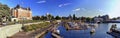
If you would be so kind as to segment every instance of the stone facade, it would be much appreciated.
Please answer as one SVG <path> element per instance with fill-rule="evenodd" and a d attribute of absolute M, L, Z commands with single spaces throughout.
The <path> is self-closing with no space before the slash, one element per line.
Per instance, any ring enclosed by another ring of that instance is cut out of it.
<path fill-rule="evenodd" d="M 12 17 L 17 18 L 19 19 L 17 20 L 22 20 L 23 18 L 27 20 L 32 20 L 32 13 L 30 9 L 31 8 L 23 8 L 18 5 L 16 7 L 11 9 L 11 13 Z"/>

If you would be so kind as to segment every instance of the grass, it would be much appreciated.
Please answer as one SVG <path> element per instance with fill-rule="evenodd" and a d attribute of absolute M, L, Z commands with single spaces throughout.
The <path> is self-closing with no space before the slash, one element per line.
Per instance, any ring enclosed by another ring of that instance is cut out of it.
<path fill-rule="evenodd" d="M 43 22 L 45 23 L 33 24 L 25 26 L 23 30 L 26 32 L 31 31 L 38 29 L 40 29 L 48 27 L 50 24 L 49 22 Z"/>
<path fill-rule="evenodd" d="M 24 20 L 24 24 L 25 23 L 31 23 L 38 22 L 45 21 L 43 20 Z M 23 21 L 22 19 L 21 21 L 19 21 L 17 22 L 22 23 Z"/>

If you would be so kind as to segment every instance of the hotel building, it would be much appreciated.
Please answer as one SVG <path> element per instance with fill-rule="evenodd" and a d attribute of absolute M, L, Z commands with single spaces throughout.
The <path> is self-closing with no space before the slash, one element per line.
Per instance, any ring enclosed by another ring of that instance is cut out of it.
<path fill-rule="evenodd" d="M 19 6 L 21 5 L 17 5 L 16 7 L 11 9 L 12 21 L 15 20 L 23 20 L 24 19 L 28 20 L 32 20 L 32 13 L 30 8 L 24 8 Z"/>

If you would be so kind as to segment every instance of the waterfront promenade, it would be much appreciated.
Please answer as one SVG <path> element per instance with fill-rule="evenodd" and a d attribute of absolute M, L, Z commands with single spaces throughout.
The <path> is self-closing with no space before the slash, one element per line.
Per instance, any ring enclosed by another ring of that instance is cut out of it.
<path fill-rule="evenodd" d="M 52 22 L 48 27 L 44 28 L 42 28 L 29 32 L 24 32 L 24 31 L 16 33 L 16 34 L 11 37 L 12 38 L 39 38 L 40 36 L 40 38 L 46 33 L 49 31 L 51 31 L 52 28 L 56 27 L 56 24 L 52 24 Z M 47 20 L 46 22 L 48 22 Z M 41 23 L 41 22 L 40 21 L 40 23 Z"/>
<path fill-rule="evenodd" d="M 41 36 L 40 34 L 44 34 L 47 30 L 53 27 L 51 24 L 49 27 L 42 29 L 35 30 L 34 32 L 27 34 L 26 33 L 26 32 L 21 31 L 23 32 L 19 32 L 12 36 L 11 38 L 35 38 Z"/>
<path fill-rule="evenodd" d="M 31 37 L 36 34 L 38 34 L 35 32 L 42 32 L 38 30 L 42 30 L 42 31 L 46 29 L 39 29 L 34 32 L 30 33 L 32 34 L 25 35 L 26 33 L 27 32 L 23 32 L 21 28 L 22 28 L 22 24 L 13 24 L 15 25 L 11 25 L 1 26 L 0 29 L 0 38 L 5 38 L 14 36 L 16 38 L 16 37 L 20 37 L 23 38 L 21 37 L 29 38 L 30 35 Z M 37 22 L 33 23 L 29 23 L 23 25 L 28 25 L 33 24 L 44 23 L 42 22 Z M 44 21 L 47 22 L 49 21 Z"/>

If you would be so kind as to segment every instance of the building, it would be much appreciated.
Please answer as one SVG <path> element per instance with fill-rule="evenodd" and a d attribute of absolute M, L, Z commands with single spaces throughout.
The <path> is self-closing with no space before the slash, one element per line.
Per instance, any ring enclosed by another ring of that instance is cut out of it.
<path fill-rule="evenodd" d="M 104 15 L 100 17 L 104 19 L 103 21 L 109 21 L 109 16 L 108 15 Z"/>
<path fill-rule="evenodd" d="M 94 18 L 94 22 L 99 23 L 97 22 L 102 22 L 103 20 L 103 18 L 95 17 Z"/>
<path fill-rule="evenodd" d="M 99 15 L 98 17 L 94 17 L 94 22 L 105 22 L 110 20 L 109 17 L 109 15 L 105 15 L 101 16 Z"/>
<path fill-rule="evenodd" d="M 16 19 L 14 21 L 17 20 L 21 20 L 25 19 L 28 20 L 32 20 L 32 13 L 30 8 L 24 8 L 19 5 L 15 6 L 17 7 L 11 9 L 11 12 L 12 18 Z M 13 21 L 13 19 L 11 20 Z"/>

